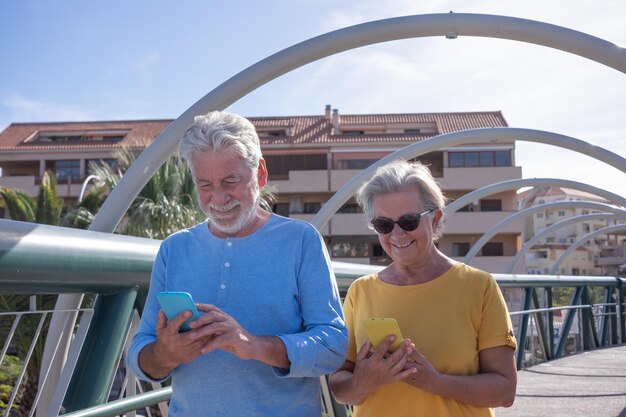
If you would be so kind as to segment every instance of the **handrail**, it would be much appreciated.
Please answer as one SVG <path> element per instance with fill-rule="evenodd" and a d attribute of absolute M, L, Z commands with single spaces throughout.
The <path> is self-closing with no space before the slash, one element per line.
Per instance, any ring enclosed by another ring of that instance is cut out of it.
<path fill-rule="evenodd" d="M 626 279 L 619 277 L 609 277 L 541 276 L 494 274 L 499 286 L 506 288 L 538 288 L 547 286 L 556 287 L 573 287 L 581 288 L 598 286 L 616 289 L 620 288 Z M 108 403 L 61 415 L 65 417 L 105 417 L 119 415 L 170 399 L 172 392 L 170 387 L 135 395 L 133 397 L 112 401 Z M 592 303 L 542 308 L 536 308 L 510 312 L 510 316 L 535 316 L 539 313 L 551 313 L 558 310 L 589 310 L 595 307 L 617 307 L 623 305 L 623 302 L 609 303 Z M 340 279 L 343 283 L 343 289 L 347 289 L 346 284 L 354 278 L 347 278 L 349 264 L 338 262 L 338 268 L 345 277 Z M 374 266 L 355 265 L 355 269 L 360 273 L 371 270 L 377 270 L 381 268 Z M 615 316 L 619 315 L 623 317 L 623 313 L 601 313 L 599 316 Z M 524 342 L 518 341 L 521 353 L 523 353 Z M 625 342 L 623 334 L 621 343 Z M 567 334 L 561 336 L 567 338 Z M 577 299 L 576 294 L 573 299 Z"/>
<path fill-rule="evenodd" d="M 146 293 L 153 261 L 160 241 L 4 220 L 0 220 L 0 228 L 6 233 L 0 241 L 0 285 L 4 293 L 37 294 L 97 292 L 112 297 L 111 302 L 129 307 L 134 297 L 131 292 Z M 492 274 L 502 289 L 518 288 L 526 291 L 522 309 L 511 312 L 511 316 L 522 319 L 518 327 L 518 366 L 522 366 L 526 335 L 534 317 L 545 358 L 550 359 L 565 353 L 565 341 L 574 322 L 574 314 L 579 314 L 584 348 L 590 348 L 626 342 L 626 332 L 624 324 L 624 285 L 626 278 L 618 277 L 571 276 L 514 274 Z M 171 392 L 169 387 L 97 406 L 71 412 L 66 416 L 103 416 L 116 415 L 169 399 Z M 382 266 L 352 264 L 344 262 L 332 262 L 340 292 L 345 293 L 353 280 L 360 276 L 380 271 Z M 553 306 L 550 294 L 547 307 L 543 308 L 538 300 L 537 291 L 543 288 L 551 289 L 568 287 L 577 289 L 568 306 Z M 556 347 L 552 335 L 552 315 L 556 310 L 569 311 L 561 328 L 561 339 Z M 597 303 L 590 301 L 589 288 L 604 287 L 606 292 L 605 299 Z M 61 265 L 66 279 L 50 278 Z M 121 250 L 126 252 L 122 262 L 108 262 L 118 256 Z M 119 334 L 125 333 L 123 320 L 117 323 Z M 102 368 L 115 372 L 113 361 Z M 142 300 L 133 303 L 141 310 Z M 602 328 L 596 331 L 595 318 Z M 542 315 L 548 315 L 547 325 L 543 320 Z M 33 250 L 40 255 L 33 260 Z M 593 306 L 603 309 L 595 312 Z M 71 247 L 72 251 L 59 249 Z"/>
<path fill-rule="evenodd" d="M 104 404 L 61 415 L 64 417 L 103 417 L 121 415 L 127 412 L 153 405 L 171 399 L 172 391 L 171 387 L 163 388 L 143 393 L 131 397 L 113 401 Z"/>

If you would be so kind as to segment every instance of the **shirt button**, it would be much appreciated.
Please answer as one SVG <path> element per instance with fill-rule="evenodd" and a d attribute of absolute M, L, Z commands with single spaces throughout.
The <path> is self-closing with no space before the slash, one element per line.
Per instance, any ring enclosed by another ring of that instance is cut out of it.
<path fill-rule="evenodd" d="M 226 267 L 230 267 L 230 263 L 229 262 L 225 262 L 224 265 Z"/>
<path fill-rule="evenodd" d="M 230 246 L 228 247 L 232 246 L 232 242 L 228 241 L 226 244 L 228 245 L 226 246 Z"/>
<path fill-rule="evenodd" d="M 221 284 L 220 287 L 221 289 L 225 289 L 226 287 L 226 285 L 225 284 Z"/>

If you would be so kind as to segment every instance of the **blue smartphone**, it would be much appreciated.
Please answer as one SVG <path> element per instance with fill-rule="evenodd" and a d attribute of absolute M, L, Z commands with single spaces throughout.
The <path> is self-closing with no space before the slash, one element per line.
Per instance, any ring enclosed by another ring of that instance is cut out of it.
<path fill-rule="evenodd" d="M 182 332 L 191 330 L 188 323 L 200 317 L 200 314 L 190 294 L 186 292 L 159 292 L 157 295 L 157 299 L 168 320 L 172 320 L 174 319 L 185 310 L 189 310 L 192 312 L 192 316 L 181 326 L 180 331 Z"/>

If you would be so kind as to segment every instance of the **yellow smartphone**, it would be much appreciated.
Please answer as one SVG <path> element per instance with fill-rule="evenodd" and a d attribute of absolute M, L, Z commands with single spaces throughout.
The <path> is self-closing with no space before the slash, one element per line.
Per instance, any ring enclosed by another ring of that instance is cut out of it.
<path fill-rule="evenodd" d="M 403 338 L 398 325 L 394 318 L 368 318 L 363 321 L 368 337 L 374 349 L 390 335 L 394 335 L 396 338 L 388 350 L 392 352 L 402 345 Z"/>

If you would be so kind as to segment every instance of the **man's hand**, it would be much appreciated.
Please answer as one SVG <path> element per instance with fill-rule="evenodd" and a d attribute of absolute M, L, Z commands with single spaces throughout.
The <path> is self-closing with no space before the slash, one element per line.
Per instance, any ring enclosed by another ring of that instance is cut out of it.
<path fill-rule="evenodd" d="M 191 316 L 191 312 L 187 311 L 180 314 L 173 320 L 168 322 L 162 310 L 160 310 L 158 314 L 156 326 L 156 341 L 148 345 L 140 352 L 139 359 L 140 368 L 148 375 L 155 379 L 160 379 L 166 377 L 175 368 L 194 359 L 202 353 L 202 348 L 208 341 L 210 337 L 200 337 L 194 335 L 194 331 L 179 333 L 179 330 L 183 323 Z"/>
<path fill-rule="evenodd" d="M 205 341 L 201 353 L 208 353 L 216 349 L 224 350 L 242 359 L 255 359 L 270 365 L 286 369 L 290 367 L 285 346 L 280 338 L 273 336 L 256 336 L 250 333 L 232 317 L 213 305 L 207 304 L 197 304 L 198 310 L 206 313 L 189 324 L 192 329 L 191 337 Z"/>

